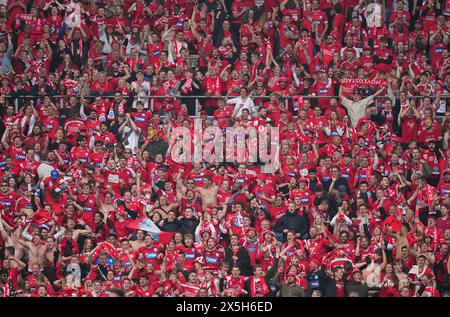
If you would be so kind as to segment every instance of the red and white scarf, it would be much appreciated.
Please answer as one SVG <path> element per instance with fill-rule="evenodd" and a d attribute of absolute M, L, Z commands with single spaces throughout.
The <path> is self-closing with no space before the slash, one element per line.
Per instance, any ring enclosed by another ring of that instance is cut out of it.
<path fill-rule="evenodd" d="M 270 290 L 265 281 L 263 277 L 260 278 L 259 281 L 261 289 L 260 290 L 256 290 L 256 277 L 254 276 L 252 277 L 251 278 L 250 285 L 251 297 L 257 297 L 257 294 L 261 294 L 262 293 L 264 297 L 270 293 Z"/>
<path fill-rule="evenodd" d="M 218 75 L 216 78 L 207 77 L 207 91 L 211 91 L 211 94 L 216 95 L 220 93 L 221 89 L 221 81 Z"/>
<path fill-rule="evenodd" d="M 81 38 L 79 41 L 79 46 L 77 50 L 75 52 L 74 47 L 74 42 L 75 40 L 71 42 L 71 50 L 72 54 L 77 55 L 81 58 L 83 57 L 83 42 Z"/>
<path fill-rule="evenodd" d="M 181 89 L 181 92 L 182 90 L 183 94 L 187 94 L 191 92 L 192 90 L 192 85 L 193 79 L 191 78 L 187 78 L 185 83 Z"/>
<path fill-rule="evenodd" d="M 376 86 L 386 85 L 386 80 L 379 80 L 359 79 L 342 79 L 341 82 L 341 84 L 346 85 L 359 85 Z"/>

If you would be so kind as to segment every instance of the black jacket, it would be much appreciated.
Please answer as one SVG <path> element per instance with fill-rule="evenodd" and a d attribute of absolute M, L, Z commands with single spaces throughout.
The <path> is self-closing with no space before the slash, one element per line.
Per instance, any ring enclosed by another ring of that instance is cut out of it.
<path fill-rule="evenodd" d="M 272 287 L 277 282 L 275 281 L 274 280 L 272 284 L 272 279 L 273 279 L 278 266 L 279 260 L 279 258 L 275 258 L 273 265 L 271 267 L 267 272 L 264 277 L 264 279 L 267 285 L 271 291 L 266 297 L 274 297 L 278 289 L 275 292 Z M 245 287 L 244 287 L 247 292 L 247 296 L 251 298 L 251 286 L 250 288 L 251 282 L 251 278 L 248 278 L 245 282 Z"/>
<path fill-rule="evenodd" d="M 161 228 L 162 231 L 171 232 L 178 232 L 180 227 L 179 224 L 178 219 L 176 219 L 172 222 L 170 222 L 166 219 L 167 220 L 163 220 L 163 222 Z"/>
<path fill-rule="evenodd" d="M 252 269 L 250 257 L 248 252 L 244 247 L 240 246 L 236 255 L 238 258 L 236 262 L 236 264 L 232 258 L 233 254 L 233 252 L 231 246 L 225 249 L 225 261 L 229 264 L 230 270 L 231 272 L 232 267 L 236 265 L 238 266 L 241 272 L 241 275 L 246 276 L 251 276 L 252 274 Z"/>
<path fill-rule="evenodd" d="M 322 267 L 322 271 L 321 275 L 323 283 L 323 284 L 320 285 L 321 292 L 323 297 L 336 297 L 336 281 L 334 278 L 330 277 L 324 272 Z M 347 280 L 345 276 L 345 274 L 343 279 L 344 285 L 344 290 L 346 290 Z"/>
<path fill-rule="evenodd" d="M 345 283 L 345 292 L 346 296 L 349 296 L 353 292 L 358 294 L 360 298 L 361 297 L 368 297 L 369 288 L 368 288 L 367 284 L 359 282 L 360 283 L 353 281 L 349 281 Z"/>
<path fill-rule="evenodd" d="M 193 217 L 194 218 L 183 218 L 180 220 L 179 221 L 179 230 L 183 235 L 187 234 L 191 234 L 194 235 L 195 233 L 195 231 L 199 223 L 199 221 L 197 218 Z"/>
<path fill-rule="evenodd" d="M 301 216 L 296 213 L 286 212 L 286 214 L 281 217 L 277 222 L 275 228 L 275 232 L 282 233 L 284 229 L 292 230 L 296 233 L 301 233 L 299 234 L 303 235 L 308 233 L 308 223 L 305 216 Z M 285 236 L 284 239 L 285 241 Z"/>

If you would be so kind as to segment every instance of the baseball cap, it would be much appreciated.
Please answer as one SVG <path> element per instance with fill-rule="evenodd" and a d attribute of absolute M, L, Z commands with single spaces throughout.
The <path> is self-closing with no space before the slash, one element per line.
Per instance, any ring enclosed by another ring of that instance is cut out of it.
<path fill-rule="evenodd" d="M 355 267 L 355 268 L 352 269 L 351 274 L 354 275 L 356 273 L 361 273 L 361 270 L 360 269 Z"/>
<path fill-rule="evenodd" d="M 52 179 L 54 180 L 58 178 L 59 174 L 58 170 L 54 169 L 53 169 L 50 174 Z"/>
<path fill-rule="evenodd" d="M 287 275 L 287 277 L 296 277 L 296 274 L 293 272 L 289 272 Z"/>

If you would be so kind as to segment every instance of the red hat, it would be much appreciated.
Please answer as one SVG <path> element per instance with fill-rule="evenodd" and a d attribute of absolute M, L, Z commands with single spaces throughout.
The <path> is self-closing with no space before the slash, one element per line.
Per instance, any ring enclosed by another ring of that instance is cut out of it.
<path fill-rule="evenodd" d="M 386 144 L 385 147 L 385 152 L 388 154 L 392 154 L 393 150 L 393 148 L 394 148 L 392 144 Z"/>
<path fill-rule="evenodd" d="M 336 32 L 332 32 L 328 35 L 334 37 L 335 39 L 339 37 L 338 36 Z"/>
<path fill-rule="evenodd" d="M 117 40 L 113 40 L 111 43 L 111 45 L 115 44 L 119 44 L 119 42 Z"/>
<path fill-rule="evenodd" d="M 267 178 L 266 174 L 260 173 L 256 175 L 256 178 L 261 180 L 265 181 Z"/>
<path fill-rule="evenodd" d="M 293 272 L 289 272 L 287 275 L 287 277 L 292 277 L 290 276 L 295 277 L 298 276 Z"/>
<path fill-rule="evenodd" d="M 359 272 L 360 274 L 361 272 L 361 270 L 360 269 L 355 267 L 355 268 L 352 269 L 351 274 L 351 275 L 355 275 L 354 274 Z"/>
<path fill-rule="evenodd" d="M 278 79 L 278 83 L 285 82 L 285 83 L 289 83 L 289 81 L 286 77 L 282 77 Z"/>

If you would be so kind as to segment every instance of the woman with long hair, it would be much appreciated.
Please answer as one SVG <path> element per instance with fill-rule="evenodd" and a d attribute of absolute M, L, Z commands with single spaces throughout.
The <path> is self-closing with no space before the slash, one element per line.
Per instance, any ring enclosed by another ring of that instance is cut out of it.
<path fill-rule="evenodd" d="M 379 297 L 398 297 L 399 295 L 398 291 L 399 285 L 399 280 L 396 274 L 393 264 L 389 263 L 387 263 L 385 268 L 381 273 L 381 280 Z"/>

